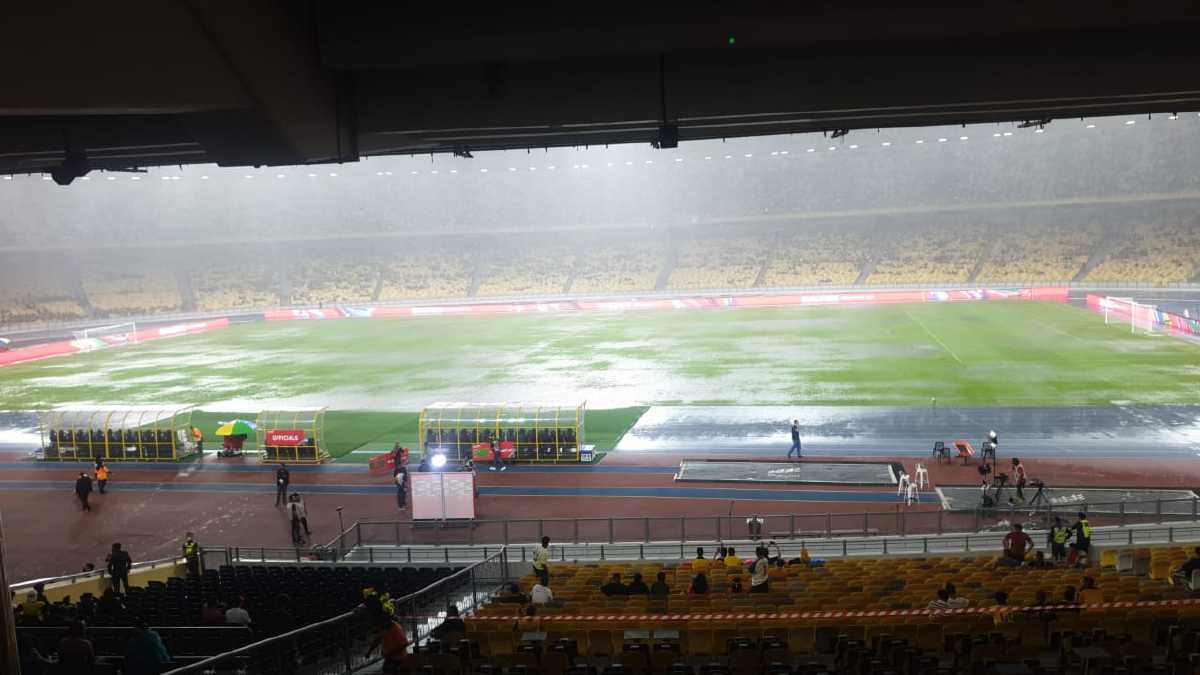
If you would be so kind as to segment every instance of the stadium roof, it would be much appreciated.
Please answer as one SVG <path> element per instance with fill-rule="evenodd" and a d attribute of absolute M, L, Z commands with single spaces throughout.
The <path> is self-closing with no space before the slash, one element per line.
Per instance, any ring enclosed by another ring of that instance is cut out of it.
<path fill-rule="evenodd" d="M 434 153 L 630 142 L 671 144 L 675 128 L 680 140 L 868 128 L 1182 111 L 1200 109 L 1200 90 L 1194 82 L 1200 59 L 1194 45 L 1200 18 L 1193 2 L 923 3 L 730 3 L 701 7 L 595 5 L 584 15 L 496 4 L 468 16 L 442 6 L 348 0 L 203 2 L 69 2 L 19 4 L 6 14 L 0 45 L 7 75 L 0 96 L 0 173 L 56 171 L 63 181 L 88 170 L 179 164 L 282 165 L 348 161 L 375 154 Z"/>

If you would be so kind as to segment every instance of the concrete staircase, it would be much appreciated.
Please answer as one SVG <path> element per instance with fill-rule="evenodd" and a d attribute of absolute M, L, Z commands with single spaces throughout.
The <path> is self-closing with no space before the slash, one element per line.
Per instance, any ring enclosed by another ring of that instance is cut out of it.
<path fill-rule="evenodd" d="M 654 289 L 659 291 L 664 290 L 668 287 L 669 279 L 677 264 L 680 251 L 684 242 L 677 241 L 674 237 L 669 242 L 662 265 L 656 280 Z"/>
<path fill-rule="evenodd" d="M 772 263 L 777 251 L 782 244 L 782 233 L 776 233 L 770 243 L 767 253 L 763 258 L 763 260 L 757 272 L 753 283 L 753 287 L 763 287 L 765 284 L 765 279 L 770 266 Z"/>
<path fill-rule="evenodd" d="M 178 293 L 181 299 L 181 309 L 184 311 L 195 311 L 197 307 L 197 303 L 190 269 L 175 269 L 175 275 Z"/>
<path fill-rule="evenodd" d="M 970 283 L 975 282 L 983 267 L 991 257 L 996 247 L 997 243 L 994 239 L 987 242 L 981 251 L 967 280 Z"/>
<path fill-rule="evenodd" d="M 1092 270 L 1106 260 L 1112 252 L 1115 247 L 1124 241 L 1124 237 L 1110 230 L 1092 252 L 1087 260 L 1071 280 L 1073 282 L 1078 282 L 1083 281 Z"/>
<path fill-rule="evenodd" d="M 386 265 L 381 264 L 377 269 L 375 283 L 370 298 L 371 302 L 378 302 L 383 287 L 385 276 Z"/>
<path fill-rule="evenodd" d="M 866 281 L 873 272 L 878 261 L 874 259 L 869 259 L 864 263 L 862 268 L 861 268 L 858 276 L 854 282 L 855 285 L 860 285 L 866 283 Z"/>

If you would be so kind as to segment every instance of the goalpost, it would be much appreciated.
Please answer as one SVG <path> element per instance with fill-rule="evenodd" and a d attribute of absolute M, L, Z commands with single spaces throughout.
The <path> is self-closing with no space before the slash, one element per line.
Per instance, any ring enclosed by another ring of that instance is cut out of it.
<path fill-rule="evenodd" d="M 1128 324 L 1132 333 L 1142 332 L 1146 334 L 1160 334 L 1157 307 L 1153 305 L 1138 303 L 1131 298 L 1106 296 L 1103 302 L 1105 324 L 1115 323 Z"/>
<path fill-rule="evenodd" d="M 75 338 L 85 350 L 116 345 L 137 343 L 137 328 L 135 322 L 123 322 L 104 326 L 94 327 L 72 332 Z"/>

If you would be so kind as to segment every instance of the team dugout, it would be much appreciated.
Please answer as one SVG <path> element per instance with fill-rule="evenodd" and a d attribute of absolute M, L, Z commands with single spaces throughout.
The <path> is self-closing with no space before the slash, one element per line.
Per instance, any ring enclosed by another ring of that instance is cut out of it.
<path fill-rule="evenodd" d="M 196 453 L 197 448 L 190 435 L 193 406 L 158 406 L 154 407 L 60 408 L 45 412 L 39 417 L 44 460 L 70 461 L 102 459 L 106 461 L 174 461 Z"/>
<path fill-rule="evenodd" d="M 324 431 L 326 407 L 314 408 L 295 408 L 263 410 L 256 417 L 258 447 L 262 450 L 262 462 L 318 463 L 330 459 L 325 447 Z"/>
<path fill-rule="evenodd" d="M 429 405 L 420 413 L 418 433 L 425 453 L 443 451 L 449 458 L 461 461 L 473 456 L 473 449 L 479 446 L 490 446 L 494 439 L 499 439 L 502 451 L 508 448 L 514 449 L 517 462 L 580 462 L 580 448 L 584 447 L 584 426 L 586 402 L 571 406 L 542 405 L 523 403 L 500 403 L 494 404 L 441 402 Z"/>

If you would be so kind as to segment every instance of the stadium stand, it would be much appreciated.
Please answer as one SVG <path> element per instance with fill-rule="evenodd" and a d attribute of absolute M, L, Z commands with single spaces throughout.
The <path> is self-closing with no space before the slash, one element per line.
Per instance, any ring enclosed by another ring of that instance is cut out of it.
<path fill-rule="evenodd" d="M 1195 223 L 1185 222 L 1146 223 L 1122 230 L 1124 237 L 1101 263 L 1087 275 L 1088 282 L 1125 282 L 1148 283 L 1159 285 L 1188 281 L 1194 274 L 1200 261 L 1200 230 Z"/>
<path fill-rule="evenodd" d="M 206 570 L 201 576 L 171 577 L 165 583 L 152 581 L 144 587 L 132 586 L 125 595 L 106 592 L 98 599 L 87 593 L 75 603 L 68 599 L 46 606 L 39 616 L 29 615 L 20 605 L 17 609 L 17 632 L 22 641 L 45 655 L 53 654 L 72 622 L 83 621 L 96 654 L 110 665 L 119 664 L 138 620 L 152 626 L 162 636 L 170 653 L 178 663 L 222 653 L 362 608 L 368 595 L 401 599 L 453 574 L 452 568 L 329 566 L 223 566 L 216 570 Z M 344 644 L 338 634 L 310 635 L 302 651 L 313 662 L 335 655 Z M 250 625 L 229 625 L 225 608 L 244 607 L 250 618 Z M 241 672 L 275 672 L 250 660 L 240 663 Z M 328 645 L 310 644 L 325 639 Z M 209 617 L 215 609 L 216 622 Z"/>
<path fill-rule="evenodd" d="M 465 246 L 456 251 L 446 244 L 414 240 L 409 249 L 398 254 L 385 263 L 382 273 L 383 277 L 378 300 L 385 301 L 466 297 L 471 285 L 470 267 L 475 256 L 472 248 Z"/>
<path fill-rule="evenodd" d="M 893 284 L 963 282 L 968 280 L 984 249 L 986 239 L 984 227 L 975 225 L 960 225 L 947 227 L 922 226 L 901 229 L 890 244 L 881 247 L 878 261 L 866 282 L 876 284 Z"/>
<path fill-rule="evenodd" d="M 652 290 L 664 263 L 666 252 L 666 245 L 661 239 L 649 237 L 639 239 L 626 236 L 606 241 L 598 236 L 582 247 L 589 253 L 577 264 L 576 275 L 570 288 L 572 293 L 626 292 Z"/>
<path fill-rule="evenodd" d="M 770 234 L 747 233 L 739 235 L 698 235 L 683 244 L 677 263 L 669 278 L 669 287 L 673 289 L 701 289 L 746 288 L 753 286 L 769 252 Z"/>
<path fill-rule="evenodd" d="M 561 233 L 387 239 L 337 243 L 281 242 L 268 250 L 159 250 L 136 254 L 99 251 L 62 256 L 58 253 L 6 254 L 0 265 L 0 322 L 6 325 L 148 315 L 194 308 L 205 312 L 269 308 L 282 304 L 309 305 L 504 296 L 623 293 L 665 289 L 682 290 L 830 285 L 958 283 L 1003 284 L 1069 281 L 1164 284 L 1192 281 L 1200 270 L 1200 231 L 1183 216 L 1134 226 L 1043 222 L 986 226 L 956 222 L 944 215 L 925 223 L 882 223 L 860 218 L 836 225 L 744 226 L 737 230 L 669 231 L 606 229 Z M 180 270 L 163 261 L 182 259 Z"/>
<path fill-rule="evenodd" d="M 547 237 L 533 237 L 525 236 L 514 239 L 506 238 L 488 247 L 484 265 L 485 272 L 477 292 L 478 296 L 556 294 L 563 293 L 570 279 L 571 268 L 580 252 L 566 244 L 556 243 L 552 235 Z"/>
<path fill-rule="evenodd" d="M 693 564 L 629 563 L 561 564 L 550 567 L 554 604 L 537 606 L 533 617 L 518 618 L 524 606 L 497 601 L 466 620 L 467 639 L 478 646 L 480 657 L 462 661 L 463 672 L 485 672 L 483 666 L 570 675 L 631 673 L 728 675 L 846 673 L 1056 673 L 1087 672 L 1093 658 L 1114 665 L 1184 662 L 1200 635 L 1200 606 L 1189 600 L 1190 592 L 1169 582 L 1170 573 L 1191 554 L 1185 548 L 1130 549 L 1149 575 L 1139 576 L 1109 568 L 996 569 L 991 557 L 884 558 L 865 560 L 832 560 L 816 566 L 790 565 L 773 570 L 770 593 L 730 593 L 729 582 L 739 575 L 749 587 L 749 573 L 712 562 L 709 594 L 688 594 Z M 666 572 L 670 596 L 604 595 L 599 588 L 616 571 L 626 582 L 635 570 L 651 581 L 659 571 Z M 1130 603 L 1123 607 L 1067 605 L 1068 587 L 1080 588 L 1085 574 L 1096 580 L 1104 603 Z M 955 612 L 926 608 L 950 582 L 971 609 Z M 433 645 L 416 650 L 414 670 L 436 662 L 445 648 Z M 531 575 L 521 581 L 525 590 L 535 581 Z M 1131 669 L 1110 672 L 1173 672 Z"/>
<path fill-rule="evenodd" d="M 197 297 L 197 306 L 202 311 L 233 310 L 272 307 L 281 303 L 274 271 L 249 261 L 245 264 L 230 261 L 214 263 L 192 271 L 193 287 Z"/>
<path fill-rule="evenodd" d="M 87 311 L 69 280 L 71 270 L 55 264 L 52 257 L 7 255 L 0 262 L 0 324 L 14 324 L 52 321 L 68 321 L 86 318 Z"/>
<path fill-rule="evenodd" d="M 306 260 L 293 268 L 289 274 L 290 290 L 290 305 L 315 305 L 371 301 L 380 272 L 379 267 L 371 264 L 321 260 Z"/>
<path fill-rule="evenodd" d="M 90 269 L 83 275 L 83 288 L 96 317 L 137 316 L 179 311 L 183 305 L 175 277 L 171 273 L 159 271 L 139 272 L 135 266 L 122 266 L 114 269 Z"/>
<path fill-rule="evenodd" d="M 983 282 L 1037 282 L 1070 281 L 1079 273 L 1092 251 L 1104 236 L 1101 229 L 1094 226 L 1051 226 L 1032 224 L 1016 228 L 1008 228 L 993 234 L 995 244 L 989 252 L 975 280 Z"/>
<path fill-rule="evenodd" d="M 867 237 L 861 233 L 807 232 L 779 233 L 770 263 L 764 277 L 764 286 L 801 286 L 831 284 L 846 285 L 855 283 L 870 248 Z"/>

